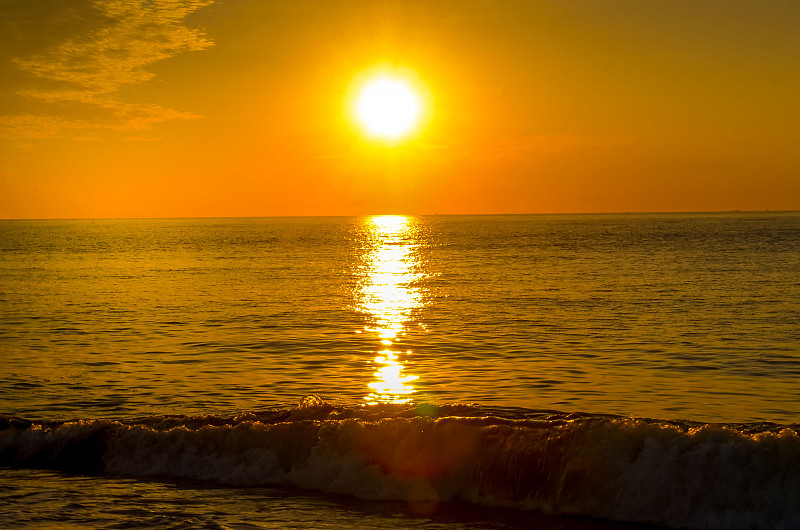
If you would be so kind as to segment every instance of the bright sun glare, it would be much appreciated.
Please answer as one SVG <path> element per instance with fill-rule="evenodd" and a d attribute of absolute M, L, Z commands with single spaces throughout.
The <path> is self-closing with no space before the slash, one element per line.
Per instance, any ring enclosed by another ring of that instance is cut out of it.
<path fill-rule="evenodd" d="M 380 139 L 391 140 L 397 140 L 412 133 L 420 120 L 422 109 L 421 99 L 410 83 L 402 79 L 387 75 L 379 75 L 368 80 L 363 84 L 357 96 L 355 104 L 355 113 L 358 121 L 369 135 Z"/>

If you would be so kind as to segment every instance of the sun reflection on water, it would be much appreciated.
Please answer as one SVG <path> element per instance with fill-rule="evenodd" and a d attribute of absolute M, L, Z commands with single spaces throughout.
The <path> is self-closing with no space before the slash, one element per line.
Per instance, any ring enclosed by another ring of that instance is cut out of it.
<path fill-rule="evenodd" d="M 417 245 L 415 230 L 410 218 L 402 216 L 377 216 L 365 219 L 365 225 L 371 244 L 365 258 L 365 268 L 359 295 L 359 310 L 370 317 L 365 331 L 375 335 L 381 346 L 371 362 L 375 369 L 372 380 L 368 385 L 370 392 L 365 398 L 368 403 L 409 403 L 415 390 L 412 384 L 418 377 L 406 371 L 406 358 L 411 351 L 399 351 L 396 344 L 405 333 L 413 311 L 422 305 L 422 295 L 415 283 L 421 276 L 415 253 Z"/>

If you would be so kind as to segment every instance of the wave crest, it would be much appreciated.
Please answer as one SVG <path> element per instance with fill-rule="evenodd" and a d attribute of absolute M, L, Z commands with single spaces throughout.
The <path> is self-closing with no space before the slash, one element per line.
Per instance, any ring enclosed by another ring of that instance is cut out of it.
<path fill-rule="evenodd" d="M 519 410 L 488 411 L 472 405 L 426 406 L 338 407 L 322 402 L 313 402 L 291 409 L 246 412 L 236 416 L 163 416 L 123 421 L 32 422 L 15 418 L 0 419 L 0 465 L 53 468 L 86 473 L 104 472 L 131 476 L 194 479 L 243 486 L 279 485 L 300 487 L 370 499 L 402 499 L 426 503 L 459 500 L 480 504 L 693 528 L 800 528 L 800 438 L 796 428 L 769 424 L 717 425 Z"/>

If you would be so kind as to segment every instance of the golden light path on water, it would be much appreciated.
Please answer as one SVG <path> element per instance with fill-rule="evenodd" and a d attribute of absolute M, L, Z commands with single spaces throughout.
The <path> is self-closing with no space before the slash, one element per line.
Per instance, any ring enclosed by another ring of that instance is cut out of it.
<path fill-rule="evenodd" d="M 417 244 L 411 220 L 403 216 L 377 216 L 364 220 L 372 243 L 365 258 L 366 271 L 360 291 L 359 310 L 370 317 L 365 331 L 374 335 L 380 344 L 371 363 L 375 369 L 372 380 L 368 385 L 370 390 L 365 399 L 369 403 L 403 403 L 410 402 L 415 389 L 412 383 L 419 377 L 408 372 L 405 365 L 409 351 L 402 352 L 396 349 L 396 343 L 405 332 L 413 311 L 422 305 L 422 295 L 415 283 L 421 276 L 414 252 Z"/>

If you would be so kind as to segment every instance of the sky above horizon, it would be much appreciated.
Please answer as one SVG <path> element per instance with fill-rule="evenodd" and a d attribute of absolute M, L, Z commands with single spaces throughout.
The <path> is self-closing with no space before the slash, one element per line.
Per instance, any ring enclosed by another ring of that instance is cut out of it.
<path fill-rule="evenodd" d="M 239 216 L 682 211 L 800 210 L 800 3 L 715 0 L 644 2 L 637 0 L 422 1 L 110 0 L 0 0 L 0 218 L 188 217 Z M 380 68 L 408 73 L 425 94 L 426 118 L 417 133 L 397 143 L 378 142 L 357 129 L 348 113 L 356 80 Z"/>

